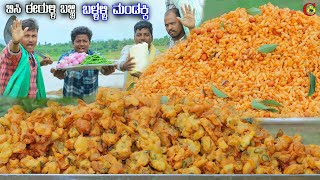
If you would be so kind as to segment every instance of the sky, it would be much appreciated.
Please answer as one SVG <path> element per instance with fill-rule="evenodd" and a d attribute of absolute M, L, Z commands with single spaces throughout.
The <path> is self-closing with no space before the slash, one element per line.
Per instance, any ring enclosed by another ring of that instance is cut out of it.
<path fill-rule="evenodd" d="M 19 3 L 22 10 L 21 14 L 16 15 L 19 19 L 33 18 L 37 20 L 39 27 L 39 31 L 38 42 L 43 43 L 65 43 L 70 41 L 70 34 L 72 29 L 78 26 L 87 26 L 92 30 L 93 34 L 92 40 L 101 40 L 133 38 L 133 30 L 134 24 L 143 19 L 142 16 L 132 16 L 130 15 L 116 16 L 112 14 L 112 5 L 120 2 L 127 5 L 133 3 L 141 2 L 142 4 L 146 4 L 150 7 L 149 20 L 153 25 L 154 38 L 159 38 L 164 37 L 167 33 L 164 26 L 163 17 L 166 9 L 165 4 L 165 0 L 141 0 L 137 1 L 127 0 L 95 0 L 51 0 L 45 0 L 41 1 L 37 0 L 33 0 L 34 4 L 42 4 L 44 1 L 48 4 L 57 4 L 57 16 L 55 20 L 51 20 L 49 14 L 25 14 L 25 5 L 30 3 L 32 1 L 18 0 L 0 0 L 0 30 L 3 32 L 7 19 L 13 14 L 6 14 L 6 4 L 14 4 Z M 108 5 L 108 21 L 94 21 L 92 16 L 82 14 L 82 5 L 87 4 L 95 4 L 98 2 L 101 4 Z M 72 20 L 67 16 L 60 13 L 60 4 L 76 4 L 76 19 Z M 0 42 L 3 41 L 3 33 L 0 37 Z"/>

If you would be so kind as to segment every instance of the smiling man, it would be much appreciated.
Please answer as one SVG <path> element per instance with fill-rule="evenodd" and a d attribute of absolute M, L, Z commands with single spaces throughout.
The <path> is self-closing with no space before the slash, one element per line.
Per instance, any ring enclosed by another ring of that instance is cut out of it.
<path fill-rule="evenodd" d="M 60 79 L 64 79 L 63 94 L 64 97 L 75 97 L 83 99 L 85 96 L 95 95 L 98 89 L 98 80 L 99 70 L 89 70 L 71 71 L 50 69 L 54 76 Z M 62 55 L 59 59 L 59 61 L 64 58 L 64 57 L 76 52 L 80 53 L 84 52 L 90 56 L 96 53 L 89 49 L 92 36 L 92 31 L 88 27 L 80 26 L 73 29 L 71 33 L 71 41 L 74 49 Z M 104 75 L 108 75 L 114 72 L 116 67 L 114 66 L 106 66 L 101 69 L 101 73 Z"/>
<path fill-rule="evenodd" d="M 3 50 L 0 59 L 0 95 L 11 97 L 24 97 L 35 98 L 39 99 L 42 98 L 46 98 L 46 93 L 45 89 L 41 70 L 40 66 L 52 64 L 52 60 L 47 57 L 40 62 L 37 56 L 34 52 L 37 43 L 38 37 L 38 33 L 39 27 L 34 19 L 27 19 L 23 21 L 16 19 L 11 27 L 12 39 L 8 44 Z"/>
<path fill-rule="evenodd" d="M 148 43 L 148 49 L 149 53 L 148 57 L 149 63 L 153 62 L 155 58 L 156 55 L 160 54 L 160 51 L 157 49 L 155 47 L 152 43 L 153 39 L 153 28 L 151 23 L 147 21 L 140 21 L 134 25 L 134 40 L 135 44 L 141 43 L 145 42 Z M 135 63 L 132 62 L 133 57 L 132 59 L 129 54 L 130 50 L 130 48 L 134 45 L 127 45 L 122 49 L 120 58 L 118 62 L 118 70 L 125 71 L 125 87 L 126 89 L 133 83 L 137 81 L 141 74 L 142 73 L 135 73 L 133 74 L 127 72 L 130 71 L 134 68 L 135 64 Z M 138 59 L 134 61 L 139 61 L 139 59 Z"/>

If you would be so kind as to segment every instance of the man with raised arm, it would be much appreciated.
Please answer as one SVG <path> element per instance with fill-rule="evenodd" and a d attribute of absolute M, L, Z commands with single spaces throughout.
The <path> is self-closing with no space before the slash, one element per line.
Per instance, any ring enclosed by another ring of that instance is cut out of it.
<path fill-rule="evenodd" d="M 37 44 L 39 27 L 34 19 L 20 20 L 16 19 L 11 27 L 12 39 L 6 46 L 3 50 L 0 59 L 0 95 L 14 98 L 21 97 L 37 98 L 38 99 L 42 98 L 46 98 L 46 94 L 41 68 L 41 66 L 52 64 L 52 60 L 48 57 L 45 58 L 40 62 L 37 55 L 34 52 L 35 48 Z"/>

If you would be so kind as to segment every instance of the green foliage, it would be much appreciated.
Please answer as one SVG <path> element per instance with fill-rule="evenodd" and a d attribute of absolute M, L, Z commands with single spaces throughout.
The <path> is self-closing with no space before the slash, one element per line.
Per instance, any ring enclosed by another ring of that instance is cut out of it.
<path fill-rule="evenodd" d="M 119 40 L 109 39 L 111 40 L 103 41 L 92 41 L 90 46 L 90 50 L 91 49 L 102 54 L 105 58 L 110 59 L 117 59 L 120 57 L 120 53 L 123 47 L 127 45 L 130 45 L 134 43 L 134 39 L 127 39 Z M 54 44 L 48 43 L 44 44 L 38 43 L 37 50 L 45 54 L 50 56 L 53 60 L 58 60 L 61 55 L 72 49 L 72 45 L 71 41 L 67 43 L 60 43 Z M 166 37 L 155 39 L 153 40 L 153 44 L 162 52 L 163 52 L 167 49 L 167 45 L 169 41 L 169 36 L 164 36 Z"/>

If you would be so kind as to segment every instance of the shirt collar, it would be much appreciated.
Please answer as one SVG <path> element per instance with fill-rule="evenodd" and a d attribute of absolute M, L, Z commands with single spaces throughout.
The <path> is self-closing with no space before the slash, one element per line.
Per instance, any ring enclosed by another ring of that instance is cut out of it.
<path fill-rule="evenodd" d="M 89 49 L 87 54 L 89 55 L 93 55 L 95 53 L 93 51 Z M 74 49 L 70 51 L 69 54 L 75 53 L 76 51 Z"/>
<path fill-rule="evenodd" d="M 185 40 L 187 36 L 185 34 L 183 37 L 178 40 L 174 41 L 172 37 L 170 37 L 169 44 L 169 48 L 173 47 L 174 45 L 180 41 L 184 40 L 184 38 Z"/>
<path fill-rule="evenodd" d="M 183 37 L 178 40 L 178 41 L 182 41 L 182 40 L 186 39 L 187 35 L 186 37 L 186 33 Z"/>
<path fill-rule="evenodd" d="M 173 42 L 175 43 L 183 40 L 186 39 L 186 34 L 178 40 L 175 41 L 172 37 L 170 37 Z"/>

